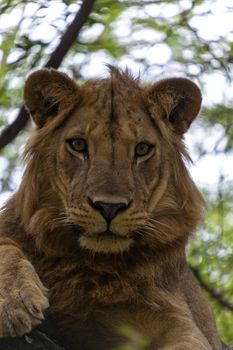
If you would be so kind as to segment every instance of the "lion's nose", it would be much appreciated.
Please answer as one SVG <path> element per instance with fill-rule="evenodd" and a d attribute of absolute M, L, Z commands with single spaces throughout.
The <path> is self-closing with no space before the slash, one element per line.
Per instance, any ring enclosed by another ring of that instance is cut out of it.
<path fill-rule="evenodd" d="M 95 201 L 88 197 L 88 202 L 90 206 L 96 210 L 98 210 L 105 219 L 108 224 L 112 221 L 112 219 L 118 215 L 119 213 L 124 211 L 127 210 L 130 205 L 130 201 L 129 203 L 112 203 L 100 201 Z"/>

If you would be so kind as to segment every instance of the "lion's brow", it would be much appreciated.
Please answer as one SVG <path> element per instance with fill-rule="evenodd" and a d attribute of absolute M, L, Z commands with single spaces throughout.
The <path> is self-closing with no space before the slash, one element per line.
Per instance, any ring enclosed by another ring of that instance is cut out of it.
<path fill-rule="evenodd" d="M 90 122 L 86 125 L 85 134 L 88 135 L 92 133 L 90 132 L 93 132 L 97 127 L 99 125 L 97 121 L 92 121 L 94 122 Z"/>
<path fill-rule="evenodd" d="M 110 122 L 115 120 L 116 115 L 115 117 L 114 104 L 114 96 L 115 94 L 114 89 L 114 85 L 113 76 L 111 76 L 110 87 L 110 92 L 111 104 L 111 108 L 109 116 Z M 110 128 L 110 133 L 111 131 L 111 126 Z"/>

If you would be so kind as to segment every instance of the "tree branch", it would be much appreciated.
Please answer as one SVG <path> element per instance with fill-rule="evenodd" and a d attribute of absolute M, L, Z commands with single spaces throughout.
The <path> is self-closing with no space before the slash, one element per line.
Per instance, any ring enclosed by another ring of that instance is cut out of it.
<path fill-rule="evenodd" d="M 70 25 L 67 30 L 62 37 L 60 43 L 51 55 L 50 59 L 48 61 L 45 66 L 46 67 L 58 68 L 60 65 L 63 59 L 69 50 L 76 39 L 80 31 L 90 14 L 92 10 L 95 0 L 83 0 L 82 4 L 73 21 Z"/>
<path fill-rule="evenodd" d="M 21 337 L 3 338 L 0 339 L 0 350 L 53 350 L 66 350 L 62 347 L 61 347 L 54 342 L 43 333 L 40 332 L 36 330 L 33 330 L 32 332 L 27 335 Z"/>
<path fill-rule="evenodd" d="M 91 12 L 92 11 L 95 0 L 83 0 L 82 4 L 74 19 L 65 32 L 60 41 L 60 42 L 52 54 L 50 58 L 44 67 L 58 68 L 67 53 L 76 39 L 80 31 Z M 2 149 L 14 139 L 18 134 L 26 125 L 29 119 L 29 115 L 24 107 L 21 108 L 17 117 L 12 124 L 11 124 L 5 128 L 0 136 L 0 150 Z"/>
<path fill-rule="evenodd" d="M 190 267 L 194 275 L 203 289 L 214 299 L 222 306 L 227 309 L 231 311 L 233 311 L 233 306 L 229 301 L 225 300 L 221 293 L 217 291 L 208 285 L 202 278 L 198 269 L 193 267 Z"/>

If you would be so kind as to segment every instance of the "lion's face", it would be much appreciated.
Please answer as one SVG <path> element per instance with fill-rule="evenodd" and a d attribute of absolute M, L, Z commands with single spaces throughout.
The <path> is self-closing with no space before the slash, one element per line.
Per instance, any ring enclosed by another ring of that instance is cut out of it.
<path fill-rule="evenodd" d="M 177 133 L 182 133 L 180 129 L 189 127 L 191 113 L 178 122 L 176 118 L 172 130 L 168 125 L 169 121 L 163 121 L 167 113 L 174 117 L 174 111 L 179 104 L 179 95 L 169 90 L 174 89 L 172 84 L 168 85 L 169 94 L 165 96 L 163 101 L 154 105 L 154 91 L 139 88 L 136 82 L 126 74 L 112 73 L 112 78 L 89 83 L 76 90 L 75 83 L 59 73 L 42 70 L 42 77 L 53 74 L 69 86 L 67 101 L 64 101 L 65 92 L 60 104 L 57 91 L 61 90 L 62 86 L 59 80 L 59 90 L 56 85 L 56 99 L 49 108 L 50 95 L 55 95 L 54 90 L 50 91 L 42 78 L 46 97 L 38 112 L 36 106 L 36 90 L 32 100 L 26 86 L 25 92 L 27 104 L 40 128 L 36 137 L 38 146 L 39 135 L 43 133 L 43 159 L 48 178 L 52 179 L 50 183 L 57 198 L 57 204 L 60 214 L 78 240 L 80 246 L 93 252 L 104 253 L 117 253 L 122 252 L 137 244 L 146 234 L 149 242 L 158 221 L 158 236 L 161 240 L 161 226 L 165 232 L 167 223 L 155 218 L 181 211 L 184 199 L 177 194 L 183 189 L 174 190 L 174 184 L 177 168 L 182 163 L 180 152 L 184 153 L 180 136 L 175 133 L 177 126 Z M 183 83 L 189 84 L 197 95 L 198 89 L 194 84 L 182 78 Z M 164 87 L 162 86 L 156 97 L 163 99 Z M 57 114 L 59 124 L 54 117 L 50 123 L 51 115 Z M 33 74 L 28 80 L 32 87 Z M 46 114 L 48 122 L 40 118 Z M 162 240 L 169 241 L 167 233 Z M 43 99 L 41 91 L 37 98 Z M 172 107 L 172 96 L 176 107 Z M 38 71 L 33 79 L 38 79 Z M 188 177 L 185 171 L 181 176 Z M 200 109 L 198 105 L 194 114 Z M 46 84 L 51 84 L 47 78 Z M 154 117 L 152 113 L 159 114 Z"/>
<path fill-rule="evenodd" d="M 129 248 L 145 223 L 150 217 L 151 194 L 157 186 L 161 173 L 161 137 L 143 107 L 143 102 L 140 96 L 131 103 L 123 96 L 120 106 L 116 104 L 112 107 L 111 98 L 108 91 L 103 91 L 103 98 L 105 102 L 99 111 L 96 105 L 79 107 L 73 112 L 62 131 L 58 141 L 57 161 L 59 168 L 57 175 L 58 188 L 64 187 L 65 194 L 64 199 L 66 211 L 74 226 L 81 229 L 79 241 L 83 247 L 99 251 L 121 251 Z"/>

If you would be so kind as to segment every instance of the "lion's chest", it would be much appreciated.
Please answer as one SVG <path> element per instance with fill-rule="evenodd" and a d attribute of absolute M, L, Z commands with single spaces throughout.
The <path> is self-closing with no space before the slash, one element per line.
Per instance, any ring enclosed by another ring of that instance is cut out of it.
<path fill-rule="evenodd" d="M 156 326 L 154 323 L 156 319 L 154 313 L 145 301 L 148 296 L 148 291 L 152 289 L 151 281 L 148 277 L 152 271 L 142 271 L 137 268 L 120 273 L 111 271 L 108 267 L 99 269 L 94 269 L 84 266 L 61 264 L 59 265 L 55 262 L 49 262 L 46 267 L 44 263 L 37 263 L 37 270 L 45 286 L 49 288 L 50 292 L 50 307 L 47 314 L 45 326 L 46 332 L 51 328 L 51 336 L 57 338 L 61 343 L 67 339 L 70 349 L 75 349 L 80 348 L 84 350 L 106 350 L 118 345 L 123 339 L 119 332 L 122 327 L 129 326 L 144 336 L 152 332 L 148 326 L 148 319 L 154 333 Z M 59 328 L 59 334 L 56 333 Z M 72 338 L 73 344 L 70 344 Z"/>
<path fill-rule="evenodd" d="M 111 271 L 109 267 L 93 268 L 76 264 L 78 263 L 68 264 L 57 264 L 53 261 L 47 261 L 47 265 L 40 261 L 37 265 L 37 271 L 42 281 L 50 291 L 50 302 L 53 307 L 66 312 L 71 309 L 74 313 L 77 310 L 101 305 L 115 305 L 121 303 L 123 303 L 137 299 L 142 290 L 144 290 L 147 283 L 143 276 L 131 277 L 134 276 L 134 272 L 125 272 L 120 273 L 116 271 Z"/>
<path fill-rule="evenodd" d="M 72 350 L 82 349 L 83 350 L 107 350 L 120 347 L 123 344 L 129 341 L 128 337 L 124 335 L 123 329 L 129 329 L 129 337 L 134 334 L 143 339 L 150 339 L 152 335 L 156 337 L 156 333 L 160 333 L 158 324 L 158 320 L 154 312 L 140 302 L 119 302 L 114 305 L 109 303 L 108 305 L 98 304 L 85 304 L 87 300 L 83 300 L 83 305 L 79 304 L 80 308 L 76 306 L 73 311 L 69 310 L 60 313 L 58 310 L 54 309 L 52 304 L 47 317 L 47 321 L 44 325 L 44 331 L 53 338 L 55 339 L 66 348 Z"/>
<path fill-rule="evenodd" d="M 122 337 L 117 330 L 127 324 L 131 323 L 130 318 L 135 319 L 129 310 L 135 302 L 139 292 L 138 286 L 131 284 L 126 275 L 122 278 L 116 274 L 112 274 L 105 271 L 95 271 L 85 268 L 76 268 L 72 269 L 56 269 L 47 271 L 43 271 L 42 281 L 50 289 L 50 306 L 47 317 L 46 331 L 51 328 L 51 335 L 66 345 L 66 338 L 71 349 L 77 349 L 77 345 L 84 350 L 105 350 L 109 349 L 122 341 Z M 59 329 L 60 334 L 57 334 L 57 329 Z"/>

